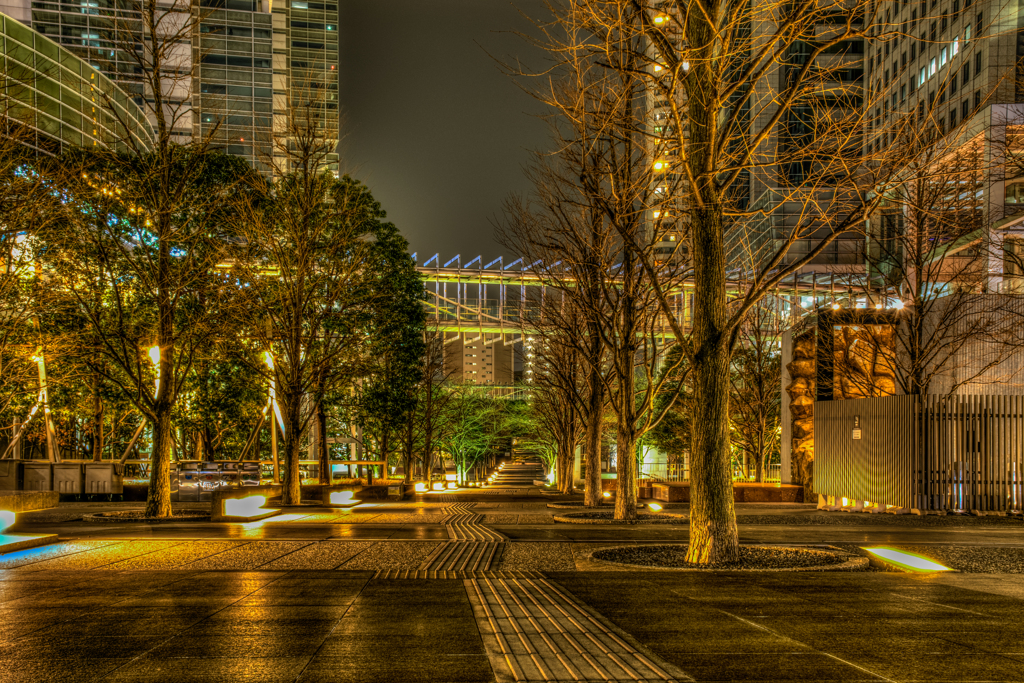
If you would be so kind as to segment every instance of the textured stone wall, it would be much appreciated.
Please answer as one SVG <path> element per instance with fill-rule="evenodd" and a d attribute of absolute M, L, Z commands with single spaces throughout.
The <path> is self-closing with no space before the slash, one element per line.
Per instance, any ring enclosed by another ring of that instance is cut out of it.
<path fill-rule="evenodd" d="M 792 418 L 792 441 L 791 464 L 793 483 L 804 486 L 804 500 L 812 501 L 814 448 L 813 439 L 813 410 L 816 388 L 816 334 L 814 329 L 793 336 L 793 360 L 786 366 L 792 380 L 786 388 L 790 401 L 790 411 Z"/>

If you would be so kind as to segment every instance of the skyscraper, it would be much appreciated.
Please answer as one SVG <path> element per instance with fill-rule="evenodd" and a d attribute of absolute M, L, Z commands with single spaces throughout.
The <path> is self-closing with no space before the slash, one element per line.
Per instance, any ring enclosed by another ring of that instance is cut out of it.
<path fill-rule="evenodd" d="M 152 64 L 150 46 L 161 41 L 174 41 L 161 68 L 164 108 L 173 124 L 169 139 L 182 143 L 202 137 L 231 154 L 242 156 L 264 173 L 287 170 L 284 148 L 297 111 L 315 120 L 320 135 L 338 140 L 338 3 L 303 0 L 201 0 L 197 7 L 183 0 L 154 0 L 160 18 L 155 33 L 147 22 L 144 3 L 121 0 L 79 0 L 75 3 L 22 0 L 5 0 L 2 11 L 62 45 L 115 82 L 155 119 L 156 101 L 150 79 L 143 77 L 146 64 Z M 331 153 L 325 163 L 337 172 L 337 153 Z"/>

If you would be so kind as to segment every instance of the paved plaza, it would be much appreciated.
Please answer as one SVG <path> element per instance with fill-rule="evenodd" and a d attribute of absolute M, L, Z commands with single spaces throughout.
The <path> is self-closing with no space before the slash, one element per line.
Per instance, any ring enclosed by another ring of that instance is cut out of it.
<path fill-rule="evenodd" d="M 854 552 L 874 544 L 918 550 L 958 570 L 938 575 L 872 570 L 856 572 L 702 572 L 621 570 L 589 560 L 591 550 L 615 545 L 686 542 L 687 523 L 627 527 L 559 524 L 536 489 L 500 495 L 476 491 L 428 495 L 406 502 L 367 502 L 350 511 L 306 506 L 248 525 L 183 522 L 156 524 L 95 522 L 87 515 L 139 503 L 63 503 L 56 509 L 22 514 L 15 532 L 57 533 L 59 543 L 0 556 L 0 681 L 452 681 L 502 681 L 1024 681 L 1024 521 L 1003 517 L 915 517 L 816 512 L 811 505 L 740 505 L 741 540 L 745 543 L 836 546 Z"/>

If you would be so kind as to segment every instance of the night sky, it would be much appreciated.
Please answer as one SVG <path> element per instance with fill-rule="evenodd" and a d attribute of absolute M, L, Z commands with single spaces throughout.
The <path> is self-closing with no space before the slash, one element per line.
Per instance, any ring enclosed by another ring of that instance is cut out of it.
<path fill-rule="evenodd" d="M 523 171 L 532 150 L 546 149 L 549 143 L 546 124 L 535 116 L 544 109 L 501 71 L 494 57 L 518 58 L 534 67 L 544 64 L 544 55 L 509 30 L 529 31 L 531 27 L 518 10 L 540 17 L 544 11 L 541 0 L 517 0 L 515 7 L 506 0 L 340 0 L 342 139 L 342 169 L 365 183 L 418 254 L 420 263 L 439 251 L 442 263 L 461 252 L 464 262 L 481 253 L 486 263 L 505 252 L 494 240 L 494 224 L 509 193 L 529 190 Z"/>

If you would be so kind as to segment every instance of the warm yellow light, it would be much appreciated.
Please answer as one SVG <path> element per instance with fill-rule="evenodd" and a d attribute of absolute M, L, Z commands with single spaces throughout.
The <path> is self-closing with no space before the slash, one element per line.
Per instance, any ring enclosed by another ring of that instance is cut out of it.
<path fill-rule="evenodd" d="M 657 24 L 661 24 L 667 21 L 668 17 L 664 15 L 660 15 L 654 18 L 654 22 Z"/>
<path fill-rule="evenodd" d="M 273 357 L 270 351 L 264 351 L 264 358 L 265 362 L 269 369 L 274 370 L 274 362 Z"/>
<path fill-rule="evenodd" d="M 445 489 L 445 483 L 443 482 L 434 482 L 431 488 L 435 491 L 441 491 Z"/>
<path fill-rule="evenodd" d="M 428 491 L 428 485 L 424 482 L 419 482 L 415 484 L 415 492 L 424 492 Z"/>
<path fill-rule="evenodd" d="M 445 476 L 446 481 L 457 481 L 457 474 L 452 474 L 446 473 Z"/>
<path fill-rule="evenodd" d="M 448 481 L 447 484 L 447 488 L 450 489 L 457 489 L 458 485 L 456 481 Z"/>
<path fill-rule="evenodd" d="M 159 365 L 160 361 L 160 350 L 159 346 L 153 346 L 148 350 L 148 354 L 150 359 L 154 366 Z"/>
<path fill-rule="evenodd" d="M 899 551 L 891 548 L 880 547 L 878 548 L 862 548 L 865 550 L 891 563 L 910 571 L 923 572 L 951 571 L 949 567 L 946 567 L 920 555 L 903 551 Z"/>
<path fill-rule="evenodd" d="M 662 66 L 660 65 L 655 65 L 654 67 L 654 71 L 656 72 L 660 72 L 662 70 Z"/>
<path fill-rule="evenodd" d="M 15 513 L 10 511 L 0 510 L 0 535 L 8 528 L 14 524 L 15 520 Z"/>
<path fill-rule="evenodd" d="M 353 502 L 354 491 L 335 491 L 330 493 L 330 504 L 348 504 Z"/>
<path fill-rule="evenodd" d="M 839 310 L 841 307 L 839 303 L 837 302 L 832 304 L 832 309 L 835 310 Z"/>
<path fill-rule="evenodd" d="M 657 170 L 661 170 L 665 165 L 663 162 L 659 161 L 654 163 L 654 169 Z"/>
<path fill-rule="evenodd" d="M 611 492 L 607 491 L 606 491 L 602 493 L 605 498 L 610 498 L 611 496 Z"/>
<path fill-rule="evenodd" d="M 250 517 L 266 512 L 260 508 L 267 502 L 265 496 L 249 496 L 251 497 L 236 499 L 228 499 L 224 501 L 224 515 L 232 517 Z"/>
<path fill-rule="evenodd" d="M 904 304 L 902 300 L 898 300 L 893 304 L 893 308 L 897 310 L 900 310 L 904 308 Z"/>
<path fill-rule="evenodd" d="M 649 503 L 648 506 L 649 509 L 655 512 L 659 512 L 663 509 L 661 505 L 656 503 Z"/>

